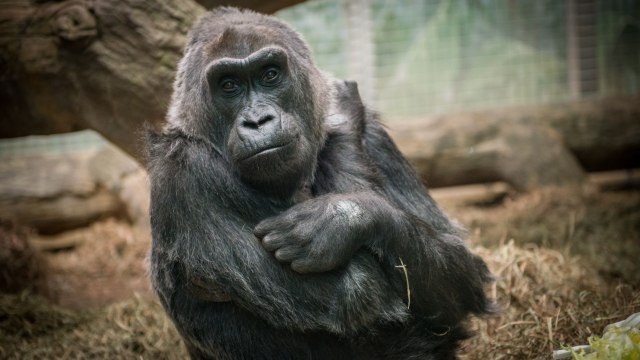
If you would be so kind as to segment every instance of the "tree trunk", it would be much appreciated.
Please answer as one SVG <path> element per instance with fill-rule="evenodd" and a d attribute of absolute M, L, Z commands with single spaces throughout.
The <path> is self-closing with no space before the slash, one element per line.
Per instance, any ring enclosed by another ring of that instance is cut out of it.
<path fill-rule="evenodd" d="M 99 186 L 88 169 L 94 153 L 79 153 L 64 157 L 43 155 L 39 156 L 9 159 L 0 163 L 0 218 L 10 219 L 37 229 L 43 233 L 54 233 L 88 224 L 102 217 L 117 215 L 124 212 L 123 206 L 117 197 L 103 186 Z"/>
<path fill-rule="evenodd" d="M 258 12 L 271 14 L 280 9 L 300 3 L 305 0 L 271 0 L 267 1 L 263 0 L 195 0 L 200 4 L 206 8 L 212 8 L 218 6 L 233 6 L 243 8 L 251 9 Z"/>
<path fill-rule="evenodd" d="M 583 169 L 594 171 L 640 167 L 640 97 L 625 98 L 531 107 L 448 115 L 424 120 L 391 125 L 391 133 L 401 149 L 428 184 L 434 187 L 501 181 L 505 181 L 521 191 L 540 186 L 583 182 L 585 178 Z"/>
<path fill-rule="evenodd" d="M 140 146 L 144 122 L 157 126 L 163 122 L 172 89 L 174 74 L 188 32 L 195 20 L 206 10 L 193 0 L 84 0 L 46 1 L 17 0 L 0 2 L 0 107 L 3 119 L 0 123 L 0 138 L 40 134 L 60 133 L 90 128 L 95 130 L 139 160 L 144 162 Z M 240 5 L 264 11 L 273 11 L 300 1 L 284 0 L 266 2 L 257 0 L 243 0 Z M 228 1 L 200 0 L 203 5 L 210 6 L 233 3 Z"/>
<path fill-rule="evenodd" d="M 0 2 L 0 110 L 3 116 L 0 126 L 0 137 L 57 133 L 92 128 L 143 163 L 144 159 L 141 147 L 142 129 L 145 122 L 157 127 L 163 123 L 172 88 L 174 72 L 190 27 L 206 10 L 193 0 L 79 0 L 47 1 L 16 0 Z M 638 166 L 640 143 L 640 98 L 633 98 L 449 116 L 396 127 L 395 136 L 403 150 L 431 185 L 438 186 L 505 180 L 520 189 L 540 185 L 582 181 L 584 170 L 601 170 Z M 244 0 L 240 4 L 264 11 L 271 11 L 298 1 L 286 0 L 271 2 Z M 213 0 L 198 0 L 203 4 L 210 6 L 226 2 Z"/>
<path fill-rule="evenodd" d="M 52 234 L 86 225 L 98 219 L 113 216 L 127 218 L 134 226 L 147 227 L 149 223 L 149 186 L 145 171 L 130 157 L 114 146 L 106 146 L 98 150 L 68 152 L 64 156 L 43 154 L 6 159 L 0 163 L 0 218 L 13 220 L 36 229 L 42 234 Z"/>

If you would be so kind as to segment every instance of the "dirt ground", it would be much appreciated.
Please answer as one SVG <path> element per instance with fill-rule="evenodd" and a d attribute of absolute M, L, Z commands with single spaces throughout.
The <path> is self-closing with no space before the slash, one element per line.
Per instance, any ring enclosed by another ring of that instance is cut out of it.
<path fill-rule="evenodd" d="M 521 195 L 501 196 L 491 201 L 471 202 L 464 200 L 440 199 L 445 210 L 467 228 L 472 249 L 487 261 L 497 280 L 488 290 L 504 310 L 499 316 L 471 320 L 476 336 L 465 343 L 461 356 L 465 359 L 519 359 L 550 358 L 552 350 L 568 345 L 586 344 L 589 336 L 601 333 L 605 325 L 625 318 L 640 309 L 640 188 L 604 191 L 547 190 Z M 0 294 L 0 359 L 98 358 L 177 359 L 187 357 L 180 338 L 151 293 L 147 275 L 146 255 L 149 247 L 148 233 L 143 229 L 135 229 L 121 221 L 105 220 L 78 232 L 84 241 L 70 249 L 46 252 L 19 248 L 7 256 L 15 262 L 16 266 L 0 265 L 0 278 L 26 289 L 14 294 Z M 9 226 L 0 234 L 1 242 L 13 244 L 33 235 L 29 231 Z"/>

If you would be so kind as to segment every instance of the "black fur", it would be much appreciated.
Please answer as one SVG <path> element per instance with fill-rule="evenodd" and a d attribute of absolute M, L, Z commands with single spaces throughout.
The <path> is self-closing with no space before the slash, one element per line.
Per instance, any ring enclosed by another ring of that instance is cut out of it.
<path fill-rule="evenodd" d="M 470 313 L 485 314 L 490 306 L 482 287 L 491 279 L 485 263 L 465 247 L 459 230 L 439 209 L 371 111 L 362 106 L 355 83 L 339 81 L 316 70 L 304 41 L 288 26 L 274 18 L 231 8 L 221 8 L 208 13 L 194 28 L 178 70 L 167 126 L 161 134 L 149 134 L 152 234 L 152 280 L 163 305 L 181 333 L 193 358 L 220 359 L 453 359 L 459 342 L 468 336 L 462 324 Z"/>

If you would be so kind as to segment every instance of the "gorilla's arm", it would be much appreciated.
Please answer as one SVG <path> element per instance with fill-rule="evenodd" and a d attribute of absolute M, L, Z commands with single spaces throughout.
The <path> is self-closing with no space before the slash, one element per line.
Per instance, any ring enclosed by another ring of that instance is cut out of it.
<path fill-rule="evenodd" d="M 434 322 L 447 326 L 457 323 L 470 312 L 480 314 L 492 311 L 492 305 L 486 297 L 483 287 L 493 279 L 484 261 L 471 253 L 461 237 L 461 230 L 451 222 L 428 194 L 420 179 L 372 113 L 368 113 L 363 143 L 366 153 L 374 164 L 380 175 L 382 196 L 398 211 L 391 212 L 387 222 L 390 231 L 384 234 L 390 238 L 382 246 L 385 257 L 390 260 L 396 257 L 404 263 L 407 269 L 413 302 L 418 309 L 430 316 L 434 316 Z"/>
<path fill-rule="evenodd" d="M 319 179 L 333 185 L 333 189 L 325 188 L 323 194 L 294 206 L 281 214 L 263 221 L 256 228 L 256 235 L 261 238 L 266 249 L 274 252 L 278 260 L 291 263 L 292 269 L 304 273 L 330 270 L 349 263 L 351 257 L 363 246 L 376 254 L 396 286 L 407 291 L 404 284 L 408 282 L 411 297 L 410 306 L 417 313 L 430 317 L 430 323 L 443 329 L 455 325 L 470 312 L 483 314 L 489 310 L 483 287 L 492 279 L 484 262 L 472 254 L 462 240 L 460 230 L 450 222 L 427 193 L 417 176 L 379 124 L 369 120 L 364 138 L 364 148 L 378 173 L 378 184 L 368 183 L 361 167 L 363 162 L 354 162 L 349 169 L 345 169 L 349 162 L 344 160 L 318 174 Z M 398 266 L 405 266 L 407 278 Z"/>
<path fill-rule="evenodd" d="M 190 305 L 182 304 L 181 309 L 194 307 L 202 301 L 213 300 L 194 291 L 191 297 L 184 295 L 185 282 L 218 290 L 249 312 L 280 328 L 293 328 L 301 330 L 325 330 L 337 333 L 355 332 L 381 322 L 403 321 L 408 310 L 388 281 L 377 260 L 368 253 L 358 254 L 346 267 L 323 273 L 301 275 L 281 264 L 266 251 L 251 232 L 259 220 L 275 214 L 281 205 L 273 203 L 233 178 L 225 161 L 205 142 L 178 135 L 151 136 L 151 221 L 154 240 L 151 253 L 157 287 L 165 305 L 178 300 L 194 303 Z M 197 315 L 205 319 L 215 314 L 217 308 L 212 301 L 211 307 Z M 226 296 L 218 297 L 219 301 L 225 300 Z"/>
<path fill-rule="evenodd" d="M 483 314 L 490 308 L 482 287 L 491 280 L 488 269 L 481 259 L 471 254 L 461 238 L 460 230 L 450 222 L 427 193 L 420 180 L 372 113 L 365 112 L 355 87 L 342 89 L 342 109 L 351 128 L 346 128 L 344 123 L 337 127 L 321 154 L 314 188 L 317 197 L 296 205 L 278 216 L 263 221 L 256 229 L 256 235 L 262 238 L 265 248 L 275 253 L 277 259 L 291 263 L 293 269 L 300 272 L 325 271 L 348 263 L 351 257 L 362 245 L 378 256 L 386 270 L 394 279 L 396 287 L 404 288 L 407 280 L 411 296 L 410 304 L 413 309 L 432 318 L 432 325 L 453 326 L 470 312 Z M 409 279 L 404 278 L 404 272 L 397 271 L 396 266 L 405 266 Z"/>

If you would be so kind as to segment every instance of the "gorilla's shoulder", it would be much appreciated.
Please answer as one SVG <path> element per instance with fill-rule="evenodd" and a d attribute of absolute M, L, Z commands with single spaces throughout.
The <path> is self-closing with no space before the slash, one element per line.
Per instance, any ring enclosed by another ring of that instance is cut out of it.
<path fill-rule="evenodd" d="M 183 164 L 202 161 L 211 156 L 212 151 L 216 151 L 212 147 L 212 145 L 197 137 L 190 136 L 179 130 L 173 129 L 158 132 L 148 129 L 146 135 L 148 147 L 149 167 L 152 168 L 158 165 L 165 165 L 169 163 L 179 164 Z"/>

